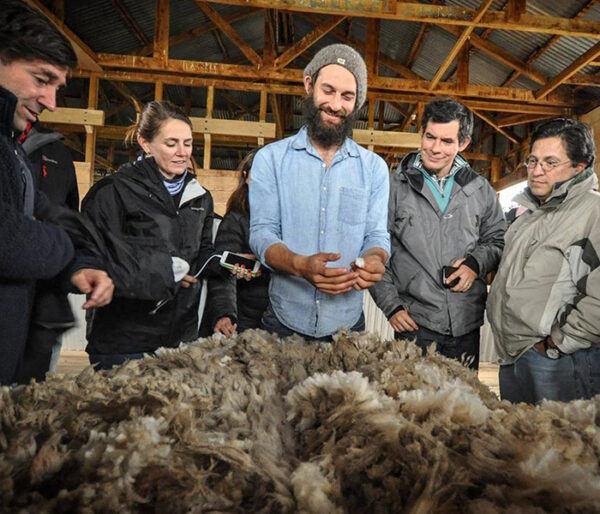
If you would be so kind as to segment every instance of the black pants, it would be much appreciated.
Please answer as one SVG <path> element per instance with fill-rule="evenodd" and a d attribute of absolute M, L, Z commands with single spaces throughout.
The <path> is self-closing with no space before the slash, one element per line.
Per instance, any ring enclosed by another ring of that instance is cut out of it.
<path fill-rule="evenodd" d="M 451 335 L 438 333 L 423 327 L 419 327 L 418 331 L 410 332 L 395 332 L 395 338 L 413 340 L 416 338 L 416 343 L 423 351 L 424 355 L 428 347 L 435 342 L 439 353 L 449 358 L 460 360 L 462 356 L 473 357 L 472 361 L 468 367 L 477 370 L 479 365 L 480 329 L 478 328 L 464 335 L 456 337 Z"/>

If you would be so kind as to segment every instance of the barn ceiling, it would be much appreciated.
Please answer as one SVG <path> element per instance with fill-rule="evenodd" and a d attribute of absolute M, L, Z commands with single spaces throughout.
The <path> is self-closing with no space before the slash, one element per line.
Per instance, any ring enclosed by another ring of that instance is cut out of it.
<path fill-rule="evenodd" d="M 369 72 L 368 102 L 360 114 L 358 127 L 401 132 L 416 132 L 424 103 L 436 95 L 449 95 L 465 103 L 475 112 L 478 121 L 474 141 L 468 152 L 476 168 L 490 174 L 492 155 L 501 158 L 495 173 L 501 176 L 517 170 L 533 125 L 543 119 L 559 116 L 575 116 L 597 107 L 600 90 L 600 2 L 596 0 L 434 0 L 430 2 L 405 2 L 394 0 L 84 0 L 26 0 L 44 11 L 75 42 L 81 61 L 60 101 L 67 107 L 89 107 L 91 81 L 98 80 L 97 107 L 105 112 L 105 126 L 96 128 L 96 167 L 113 167 L 130 157 L 121 144 L 124 128 L 136 118 L 135 106 L 160 96 L 175 102 L 194 116 L 251 121 L 265 120 L 277 124 L 277 137 L 294 132 L 300 127 L 301 70 L 321 47 L 337 42 L 349 43 L 364 54 Z M 245 151 L 257 145 L 255 139 L 233 135 L 213 138 L 211 168 L 233 169 Z M 85 149 L 85 129 L 57 126 L 67 132 L 72 145 Z M 382 146 L 375 148 L 391 165 L 401 157 L 400 151 Z M 212 109 L 207 103 L 209 86 L 214 88 Z M 205 141 L 199 137 L 197 148 L 201 153 Z"/>

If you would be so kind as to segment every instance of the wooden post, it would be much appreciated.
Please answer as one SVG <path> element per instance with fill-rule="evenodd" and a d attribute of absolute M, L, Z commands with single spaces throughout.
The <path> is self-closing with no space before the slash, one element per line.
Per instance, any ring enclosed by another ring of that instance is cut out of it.
<path fill-rule="evenodd" d="M 208 134 L 204 134 L 204 148 L 203 169 L 210 169 L 211 165 L 211 161 L 212 143 L 211 134 L 207 133 Z M 206 118 L 213 118 L 214 96 L 214 86 L 209 86 L 207 91 L 206 110 Z"/>
<path fill-rule="evenodd" d="M 263 90 L 260 94 L 259 122 L 264 122 L 266 121 L 268 93 Z M 264 137 L 258 137 L 258 146 L 260 147 L 264 146 Z"/>
<path fill-rule="evenodd" d="M 94 182 L 95 157 L 96 143 L 96 126 L 86 126 L 85 162 L 89 164 L 88 190 Z M 88 108 L 93 109 L 98 109 L 98 100 L 99 80 L 97 74 L 90 75 L 88 97 Z M 80 193 L 85 193 L 86 192 L 81 191 Z"/>
<path fill-rule="evenodd" d="M 153 57 L 166 65 L 168 63 L 169 45 L 169 6 L 170 0 L 156 0 L 155 7 L 155 28 L 153 46 Z"/>
<path fill-rule="evenodd" d="M 492 185 L 497 184 L 501 177 L 501 164 L 502 162 L 500 156 L 492 158 L 491 166 L 490 181 Z"/>
<path fill-rule="evenodd" d="M 162 80 L 157 80 L 155 84 L 155 90 L 154 99 L 155 101 L 159 101 L 163 100 L 164 88 L 164 84 Z"/>

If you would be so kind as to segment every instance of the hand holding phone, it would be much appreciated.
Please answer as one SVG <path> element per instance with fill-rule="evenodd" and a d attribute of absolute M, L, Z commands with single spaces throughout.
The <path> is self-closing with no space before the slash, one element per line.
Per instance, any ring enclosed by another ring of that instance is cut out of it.
<path fill-rule="evenodd" d="M 257 277 L 260 273 L 260 262 L 258 261 L 233 252 L 225 251 L 221 257 L 220 262 L 221 266 L 235 273 L 239 276 L 239 269 L 245 270 L 245 274 L 251 277 Z"/>
<path fill-rule="evenodd" d="M 461 278 L 456 278 L 451 282 L 446 284 L 446 279 L 456 271 L 458 270 L 458 267 L 448 266 L 443 266 L 442 271 L 442 283 L 443 287 L 449 289 L 455 287 L 459 282 Z"/>

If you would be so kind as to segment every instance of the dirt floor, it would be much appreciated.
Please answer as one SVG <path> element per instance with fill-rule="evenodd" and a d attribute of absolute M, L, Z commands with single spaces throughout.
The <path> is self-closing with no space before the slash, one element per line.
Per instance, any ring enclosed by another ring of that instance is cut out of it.
<path fill-rule="evenodd" d="M 61 353 L 57 371 L 61 373 L 75 374 L 80 372 L 86 366 L 90 364 L 86 353 L 82 351 L 64 350 Z M 479 376 L 480 380 L 498 395 L 499 394 L 498 379 L 498 365 L 493 363 L 480 363 Z"/>

